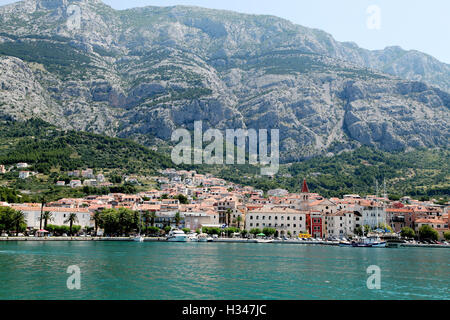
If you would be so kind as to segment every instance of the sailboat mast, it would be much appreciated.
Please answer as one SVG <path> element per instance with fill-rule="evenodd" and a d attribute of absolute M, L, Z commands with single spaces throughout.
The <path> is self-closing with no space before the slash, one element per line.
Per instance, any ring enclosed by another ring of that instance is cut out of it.
<path fill-rule="evenodd" d="M 376 200 L 376 227 L 378 230 L 378 182 L 379 181 L 375 180 L 376 184 L 376 198 L 375 196 Z"/>

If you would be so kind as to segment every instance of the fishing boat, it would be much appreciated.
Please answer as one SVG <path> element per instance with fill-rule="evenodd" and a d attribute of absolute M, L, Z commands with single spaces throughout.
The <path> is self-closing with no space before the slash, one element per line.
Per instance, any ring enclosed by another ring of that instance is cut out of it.
<path fill-rule="evenodd" d="M 352 244 L 352 242 L 348 241 L 340 241 L 339 244 L 340 247 L 353 247 Z"/>
<path fill-rule="evenodd" d="M 379 237 L 375 236 L 370 236 L 372 237 L 362 237 L 357 241 L 352 242 L 352 246 L 355 247 L 370 247 L 377 248 L 386 247 L 386 242 L 381 240 Z"/>

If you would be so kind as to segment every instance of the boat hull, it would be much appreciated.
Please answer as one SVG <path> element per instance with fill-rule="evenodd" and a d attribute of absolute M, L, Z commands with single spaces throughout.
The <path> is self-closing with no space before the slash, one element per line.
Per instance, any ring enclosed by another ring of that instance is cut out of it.
<path fill-rule="evenodd" d="M 375 248 L 382 248 L 386 247 L 386 242 L 381 242 L 379 243 L 352 243 L 352 246 L 354 247 L 358 247 Z"/>
<path fill-rule="evenodd" d="M 186 237 L 171 237 L 173 238 L 168 238 L 167 241 L 170 242 L 187 242 L 188 240 L 188 238 Z"/>

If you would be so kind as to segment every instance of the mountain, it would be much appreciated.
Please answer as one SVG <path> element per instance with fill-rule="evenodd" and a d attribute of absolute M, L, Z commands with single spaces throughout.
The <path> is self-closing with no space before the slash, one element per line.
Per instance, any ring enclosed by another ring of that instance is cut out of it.
<path fill-rule="evenodd" d="M 97 0 L 28 0 L 0 7 L 0 114 L 15 119 L 41 118 L 63 128 L 88 131 L 132 139 L 149 145 L 167 143 L 174 128 L 185 127 L 192 130 L 194 121 L 203 120 L 205 128 L 231 128 L 280 129 L 282 160 L 295 161 L 319 154 L 334 153 L 367 145 L 390 151 L 449 145 L 450 66 L 422 53 L 394 47 L 379 51 L 364 50 L 352 43 L 340 43 L 323 31 L 303 27 L 273 16 L 247 15 L 233 12 L 181 6 L 169 7 L 148 7 L 117 11 Z"/>
<path fill-rule="evenodd" d="M 138 188 L 147 189 L 156 187 L 149 181 L 148 176 L 158 175 L 158 170 L 170 167 L 188 170 L 195 170 L 200 173 L 211 173 L 226 180 L 245 185 L 250 185 L 265 191 L 278 188 L 288 189 L 292 192 L 300 192 L 301 182 L 306 177 L 311 190 L 327 197 L 341 197 L 345 194 L 357 193 L 362 195 L 375 193 L 374 179 L 381 181 L 385 180 L 387 193 L 391 195 L 407 195 L 415 197 L 443 197 L 447 200 L 450 193 L 449 161 L 450 149 L 421 149 L 410 152 L 386 152 L 367 147 L 363 147 L 331 157 L 320 156 L 293 164 L 282 165 L 279 173 L 275 178 L 260 176 L 259 168 L 248 165 L 218 166 L 174 166 L 169 157 L 159 152 L 155 152 L 132 141 L 78 131 L 62 130 L 39 119 L 31 119 L 24 122 L 0 120 L 0 164 L 5 164 L 7 169 L 18 162 L 27 162 L 30 166 L 27 170 L 38 172 L 39 175 L 25 180 L 19 179 L 17 170 L 12 170 L 4 174 L 0 174 L 0 201 L 21 202 L 39 202 L 43 194 L 49 199 L 55 200 L 67 197 L 81 197 L 93 194 L 106 194 L 110 192 L 137 193 L 136 187 L 128 185 L 116 185 L 112 187 L 74 189 L 67 187 L 55 187 L 56 181 L 68 181 L 74 178 L 67 175 L 72 170 L 90 168 L 102 173 L 111 181 L 113 177 L 128 175 L 138 176 L 143 185 Z"/>

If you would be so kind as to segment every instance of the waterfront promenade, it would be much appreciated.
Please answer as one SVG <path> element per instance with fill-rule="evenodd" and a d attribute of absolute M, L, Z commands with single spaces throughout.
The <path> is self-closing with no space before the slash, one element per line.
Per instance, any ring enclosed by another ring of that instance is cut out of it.
<path fill-rule="evenodd" d="M 94 237 L 88 236 L 90 237 L 0 237 L 0 241 L 32 241 L 36 242 L 43 241 L 94 241 L 115 241 L 132 242 L 134 237 Z M 270 243 L 266 244 L 280 244 L 303 245 L 312 245 L 316 246 L 320 245 L 331 246 L 339 246 L 339 241 L 313 241 L 289 239 L 291 240 L 274 240 Z M 216 238 L 211 242 L 226 243 L 253 243 L 258 244 L 256 239 L 226 238 Z M 399 247 L 414 247 L 437 248 L 446 248 L 450 249 L 450 245 L 428 244 L 423 244 L 401 243 Z M 168 240 L 164 237 L 144 237 L 145 242 L 165 242 Z"/>

